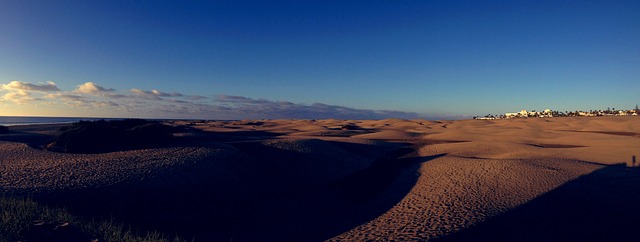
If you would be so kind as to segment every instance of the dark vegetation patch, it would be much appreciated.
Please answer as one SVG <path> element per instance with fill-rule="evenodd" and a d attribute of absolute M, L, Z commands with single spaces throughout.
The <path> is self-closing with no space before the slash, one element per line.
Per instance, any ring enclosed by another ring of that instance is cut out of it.
<path fill-rule="evenodd" d="M 265 124 L 265 122 L 259 121 L 242 121 L 235 124 L 237 125 L 254 126 L 261 126 Z"/>
<path fill-rule="evenodd" d="M 9 195 L 0 193 L 0 209 L 3 213 L 0 217 L 0 241 L 65 241 L 69 242 L 92 241 L 186 241 L 177 237 L 171 239 L 155 231 L 143 232 L 132 231 L 131 227 L 121 223 L 117 223 L 111 220 L 87 220 L 70 213 L 67 209 L 47 206 L 36 201 L 30 198 Z"/>
<path fill-rule="evenodd" d="M 580 148 L 585 147 L 587 146 L 574 145 L 556 144 L 528 144 L 528 145 L 540 148 Z"/>
<path fill-rule="evenodd" d="M 341 128 L 343 130 L 358 130 L 362 128 L 357 125 L 352 123 L 347 123 L 349 124 L 342 125 Z"/>
<path fill-rule="evenodd" d="M 173 140 L 173 131 L 172 127 L 154 121 L 150 121 L 139 119 L 128 119 L 124 120 L 108 121 L 103 120 L 95 121 L 81 121 L 60 129 L 60 133 L 55 137 L 54 141 L 45 146 L 47 150 L 71 153 L 96 153 L 148 148 L 155 147 L 167 144 Z"/>

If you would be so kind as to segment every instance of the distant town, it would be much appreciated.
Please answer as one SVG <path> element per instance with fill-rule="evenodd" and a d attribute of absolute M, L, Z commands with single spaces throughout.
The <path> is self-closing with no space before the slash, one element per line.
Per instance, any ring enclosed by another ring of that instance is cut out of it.
<path fill-rule="evenodd" d="M 539 111 L 531 110 L 533 111 L 521 110 L 520 112 L 506 113 L 503 115 L 496 115 L 488 114 L 483 117 L 476 116 L 474 119 L 487 120 L 501 119 L 520 118 L 541 118 L 564 117 L 584 117 L 607 116 L 638 116 L 640 112 L 638 105 L 636 105 L 634 109 L 624 110 L 617 110 L 614 108 L 607 108 L 607 110 L 572 111 L 567 111 L 563 112 L 549 109 L 543 111 Z"/>

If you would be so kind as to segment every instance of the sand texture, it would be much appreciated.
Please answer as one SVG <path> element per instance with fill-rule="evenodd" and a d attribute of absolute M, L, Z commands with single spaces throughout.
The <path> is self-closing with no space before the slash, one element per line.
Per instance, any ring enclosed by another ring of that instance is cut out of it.
<path fill-rule="evenodd" d="M 42 202 L 64 206 L 85 216 L 114 217 L 140 229 L 152 229 L 201 241 L 571 241 L 636 241 L 634 230 L 640 223 L 640 169 L 631 166 L 640 166 L 640 119 L 636 117 L 578 118 L 439 121 L 413 120 L 255 120 L 231 121 L 175 121 L 166 123 L 180 128 L 175 144 L 165 147 L 94 154 L 69 154 L 46 151 L 39 148 L 56 133 L 60 125 L 14 126 L 9 134 L 0 134 L 0 190 L 6 193 L 27 194 Z"/>

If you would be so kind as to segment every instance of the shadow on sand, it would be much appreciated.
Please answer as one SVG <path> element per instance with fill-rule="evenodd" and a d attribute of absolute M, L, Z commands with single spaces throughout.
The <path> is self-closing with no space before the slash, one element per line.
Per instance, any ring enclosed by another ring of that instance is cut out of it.
<path fill-rule="evenodd" d="M 289 191 L 285 193 L 273 194 L 259 198 L 261 203 L 255 203 L 242 209 L 245 213 L 239 216 L 244 222 L 239 223 L 234 232 L 234 241 L 323 241 L 329 239 L 374 219 L 386 212 L 401 200 L 411 189 L 416 184 L 418 177 L 417 171 L 421 163 L 434 159 L 440 156 L 405 158 L 398 158 L 412 150 L 399 149 L 377 160 L 368 168 L 333 183 L 311 188 Z"/>
<path fill-rule="evenodd" d="M 176 235 L 196 241 L 323 241 L 350 230 L 379 216 L 399 202 L 417 182 L 420 164 L 440 156 L 405 158 L 414 150 L 406 144 L 378 157 L 368 168 L 332 182 L 312 185 L 287 185 L 285 189 L 280 188 L 257 190 L 243 190 L 242 186 L 233 183 L 215 184 L 220 181 L 206 170 L 189 170 L 173 175 L 169 182 L 158 183 L 153 181 L 132 181 L 107 187 L 34 195 L 34 199 L 49 205 L 66 207 L 72 212 L 87 218 L 113 219 L 131 225 L 134 231 L 156 230 L 168 235 Z M 245 148 L 256 156 L 241 158 L 254 165 L 258 164 L 258 170 L 268 171 L 269 162 L 294 161 L 305 157 L 278 149 L 263 146 L 256 148 L 256 140 L 273 139 L 278 133 L 240 131 L 221 134 L 201 132 L 197 136 L 180 138 L 186 146 L 200 144 L 204 141 L 221 142 L 226 143 L 241 151 Z M 332 143 L 348 152 L 364 154 L 381 148 L 373 145 Z M 277 179 L 278 173 L 262 177 L 266 187 L 272 187 L 270 179 Z M 223 193 L 219 187 L 226 187 Z"/>
<path fill-rule="evenodd" d="M 637 228 L 640 223 L 640 169 L 627 167 L 622 164 L 608 166 L 573 180 L 514 209 L 471 227 L 443 238 L 437 241 L 640 241 L 640 236 L 637 232 Z"/>
<path fill-rule="evenodd" d="M 51 134 L 42 134 L 27 132 L 19 130 L 11 130 L 4 134 L 0 135 L 0 141 L 6 141 L 10 142 L 23 143 L 33 148 L 37 149 L 41 149 L 46 142 L 51 141 L 55 136 Z"/>

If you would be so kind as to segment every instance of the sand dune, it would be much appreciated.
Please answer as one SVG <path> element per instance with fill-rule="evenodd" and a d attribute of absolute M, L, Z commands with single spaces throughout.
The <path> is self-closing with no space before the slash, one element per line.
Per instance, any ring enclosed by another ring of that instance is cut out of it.
<path fill-rule="evenodd" d="M 524 119 L 489 121 L 461 121 L 450 124 L 447 131 L 427 137 L 435 139 L 467 140 L 471 142 L 429 145 L 420 149 L 420 155 L 447 154 L 425 163 L 420 168 L 420 177 L 413 189 L 395 206 L 378 218 L 332 239 L 336 241 L 394 240 L 403 241 L 416 239 L 423 240 L 440 237 L 464 229 L 521 205 L 572 180 L 591 173 L 608 165 L 623 163 L 630 166 L 632 156 L 640 154 L 639 140 L 635 137 L 598 133 L 605 130 L 616 132 L 637 132 L 640 120 L 627 118 L 612 119 L 596 118 L 592 119 Z M 463 237 L 467 240 L 474 241 L 473 237 Z M 616 224 L 625 223 L 618 221 L 610 221 Z M 575 132 L 588 130 L 597 132 Z M 508 230 L 499 233 L 510 234 Z"/>
<path fill-rule="evenodd" d="M 31 194 L 38 199 L 64 205 L 95 216 L 115 215 L 139 228 L 175 232 L 204 241 L 320 241 L 397 241 L 442 239 L 467 240 L 474 237 L 510 241 L 511 231 L 501 231 L 505 236 L 493 237 L 483 231 L 508 227 L 503 217 L 531 226 L 522 211 L 539 211 L 535 204 L 555 201 L 566 194 L 588 195 L 575 192 L 593 186 L 593 179 L 599 179 L 601 187 L 622 180 L 637 183 L 639 172 L 632 168 L 632 156 L 640 157 L 640 119 L 633 117 L 583 118 L 437 121 L 388 119 L 384 120 L 297 120 L 177 121 L 170 124 L 187 128 L 176 136 L 182 141 L 172 147 L 93 154 L 64 154 L 40 150 L 37 145 L 56 133 L 56 125 L 12 127 L 9 134 L 0 135 L 0 189 L 5 192 Z M 637 196 L 627 197 L 620 193 L 611 193 L 610 199 L 621 204 L 638 203 Z M 583 238 L 573 229 L 565 233 L 555 231 L 551 238 Z M 640 209 L 627 206 L 626 213 L 640 216 Z M 638 194 L 640 187 L 624 186 L 625 191 Z M 618 226 L 628 221 L 609 221 L 607 228 Z M 536 232 L 516 230 L 523 234 Z M 88 207 L 87 199 L 94 204 Z"/>

